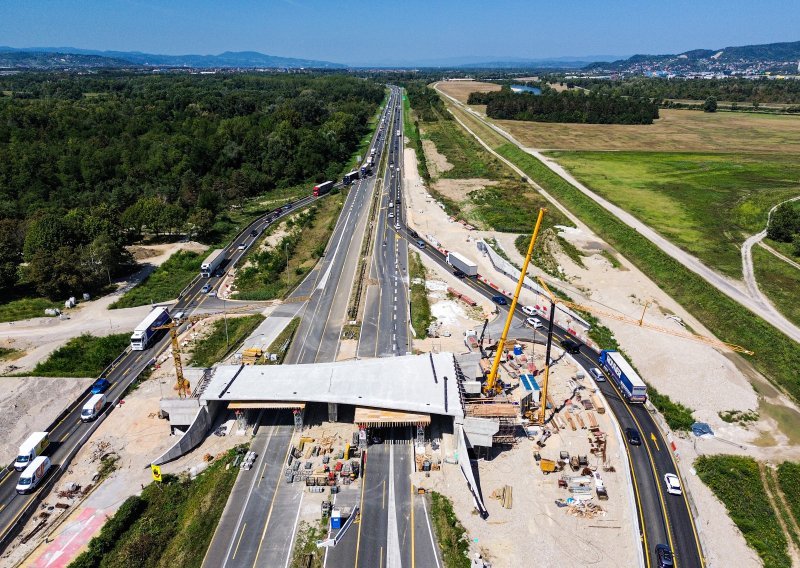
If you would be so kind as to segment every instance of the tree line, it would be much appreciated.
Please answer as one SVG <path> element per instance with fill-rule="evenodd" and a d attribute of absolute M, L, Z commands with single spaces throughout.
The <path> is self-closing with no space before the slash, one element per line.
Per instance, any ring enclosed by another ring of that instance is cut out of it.
<path fill-rule="evenodd" d="M 658 106 L 651 100 L 646 98 L 624 97 L 620 95 L 577 91 L 566 91 L 558 92 L 553 89 L 544 89 L 540 95 L 512 92 L 508 86 L 504 86 L 500 91 L 482 93 L 474 92 L 469 95 L 468 105 L 487 105 L 486 113 L 490 118 L 546 122 L 608 124 L 652 124 L 653 120 L 658 118 Z"/>
<path fill-rule="evenodd" d="M 257 75 L 253 74 L 144 76 L 134 74 L 112 73 L 89 76 L 49 73 L 0 77 L 0 111 L 0 292 L 21 286 L 52 298 L 99 289 L 130 269 L 133 263 L 124 246 L 145 237 L 181 233 L 210 242 L 221 231 L 228 206 L 241 204 L 245 198 L 307 181 L 320 181 L 337 176 L 357 147 L 385 93 L 382 84 L 342 75 Z"/>
<path fill-rule="evenodd" d="M 649 98 L 661 101 L 665 99 L 684 99 L 702 101 L 714 96 L 718 101 L 757 103 L 777 103 L 796 104 L 800 103 L 800 81 L 792 80 L 729 78 L 715 79 L 651 78 L 643 77 L 632 77 L 619 80 L 580 78 L 571 78 L 567 80 L 561 77 L 554 76 L 544 78 L 552 82 L 557 82 L 581 87 L 592 92 L 639 98 Z"/>

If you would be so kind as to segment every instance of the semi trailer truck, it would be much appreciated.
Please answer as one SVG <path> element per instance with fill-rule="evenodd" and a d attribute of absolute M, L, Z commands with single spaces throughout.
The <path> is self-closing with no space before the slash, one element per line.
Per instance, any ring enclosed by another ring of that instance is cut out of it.
<path fill-rule="evenodd" d="M 223 249 L 217 249 L 213 251 L 201 265 L 201 270 L 200 275 L 204 278 L 208 278 L 212 277 L 223 260 L 225 255 Z"/>
<path fill-rule="evenodd" d="M 319 197 L 328 193 L 333 189 L 334 183 L 333 181 L 327 181 L 314 186 L 313 195 L 315 197 Z"/>
<path fill-rule="evenodd" d="M 135 329 L 131 337 L 131 350 L 146 350 L 158 330 L 156 328 L 167 324 L 171 319 L 168 309 L 164 307 L 158 307 L 151 311 L 148 315 Z"/>
<path fill-rule="evenodd" d="M 478 275 L 477 264 L 465 257 L 455 252 L 448 252 L 446 260 L 448 264 L 449 264 L 462 273 L 467 276 L 474 277 Z"/>
<path fill-rule="evenodd" d="M 602 350 L 599 357 L 599 362 L 603 368 L 607 371 L 612 380 L 617 386 L 627 401 L 633 403 L 644 403 L 647 399 L 647 386 L 638 374 L 622 356 L 619 352 L 612 350 Z"/>

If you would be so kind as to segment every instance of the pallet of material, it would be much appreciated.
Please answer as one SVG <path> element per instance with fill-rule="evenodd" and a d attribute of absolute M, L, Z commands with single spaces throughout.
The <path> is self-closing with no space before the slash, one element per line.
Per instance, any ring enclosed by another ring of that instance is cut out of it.
<path fill-rule="evenodd" d="M 578 429 L 577 428 L 572 418 L 572 416 L 568 415 L 567 414 L 566 419 L 570 426 L 572 431 L 576 431 Z"/>
<path fill-rule="evenodd" d="M 582 429 L 586 429 L 586 426 L 580 414 L 576 414 L 575 417 L 581 428 Z"/>
<path fill-rule="evenodd" d="M 587 411 L 587 418 L 591 429 L 595 429 L 599 427 L 597 420 L 593 412 L 589 411 L 588 413 Z"/>
<path fill-rule="evenodd" d="M 599 414 L 603 414 L 605 413 L 605 409 L 603 405 L 601 403 L 599 397 L 598 397 L 594 394 L 590 394 L 590 398 L 593 404 L 595 409 Z"/>

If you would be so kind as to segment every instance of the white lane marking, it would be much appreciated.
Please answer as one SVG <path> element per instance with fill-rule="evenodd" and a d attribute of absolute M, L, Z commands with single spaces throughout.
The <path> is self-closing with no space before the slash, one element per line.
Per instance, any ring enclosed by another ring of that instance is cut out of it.
<path fill-rule="evenodd" d="M 435 543 L 431 528 L 430 520 L 427 511 L 426 503 L 424 498 L 422 498 L 423 509 L 425 513 L 425 517 L 431 541 L 431 545 L 437 568 L 441 568 L 439 561 Z"/>
<path fill-rule="evenodd" d="M 297 529 L 298 525 L 299 517 L 301 509 L 303 497 L 305 492 L 301 490 L 300 502 L 298 504 L 298 508 L 293 530 L 287 550 L 287 555 L 286 562 L 284 568 L 288 568 L 294 552 L 293 547 Z"/>
<path fill-rule="evenodd" d="M 387 561 L 386 568 L 402 568 L 397 520 L 395 498 L 394 475 L 394 446 L 390 446 L 389 475 L 389 493 L 388 498 L 389 502 L 388 511 L 387 542 Z"/>

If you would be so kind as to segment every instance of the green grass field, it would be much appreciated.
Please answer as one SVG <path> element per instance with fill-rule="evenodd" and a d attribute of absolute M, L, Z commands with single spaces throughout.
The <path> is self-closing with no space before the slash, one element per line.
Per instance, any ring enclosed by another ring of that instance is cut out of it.
<path fill-rule="evenodd" d="M 792 266 L 756 244 L 752 251 L 754 272 L 760 289 L 786 318 L 800 326 L 800 303 L 797 298 L 800 291 L 800 270 Z"/>
<path fill-rule="evenodd" d="M 706 264 L 734 278 L 741 278 L 741 259 L 739 247 L 746 237 L 763 229 L 767 219 L 767 212 L 774 205 L 790 197 L 800 194 L 800 165 L 794 156 L 777 154 L 761 155 L 694 153 L 630 152 L 552 152 L 551 156 L 591 189 L 632 214 L 685 250 L 700 258 Z"/>
<path fill-rule="evenodd" d="M 765 568 L 781 568 L 792 565 L 787 552 L 787 542 L 785 536 L 775 518 L 776 512 L 769 502 L 759 471 L 757 462 L 751 458 L 725 455 L 701 456 L 694 464 L 700 478 L 725 505 L 731 518 L 743 534 L 749 546 L 756 551 L 764 563 Z"/>
<path fill-rule="evenodd" d="M 250 335 L 266 317 L 260 314 L 255 314 L 241 317 L 228 317 L 226 326 L 225 319 L 214 321 L 210 334 L 196 343 L 192 351 L 191 364 L 197 367 L 209 367 L 220 361 Z"/>
<path fill-rule="evenodd" d="M 30 374 L 34 376 L 75 377 L 96 377 L 127 348 L 130 343 L 130 333 L 126 333 L 99 337 L 85 334 L 70 340 L 63 346 L 52 353 L 45 361 L 38 363 Z"/>
<path fill-rule="evenodd" d="M 502 164 L 481 146 L 473 138 L 463 131 L 458 123 L 452 120 L 445 120 L 441 119 L 435 122 L 426 122 L 421 125 L 424 131 L 423 137 L 433 141 L 439 153 L 447 157 L 448 162 L 453 165 L 453 168 L 441 174 L 441 178 L 452 179 L 467 179 L 472 178 L 501 179 L 507 176 Z"/>
<path fill-rule="evenodd" d="M 800 378 L 796 371 L 800 366 L 800 351 L 795 343 L 756 315 L 713 288 L 704 280 L 665 254 L 637 232 L 624 224 L 550 170 L 535 158 L 512 144 L 506 144 L 496 149 L 499 153 L 514 163 L 575 214 L 611 246 L 635 265 L 666 292 L 696 317 L 719 339 L 744 346 L 756 353 L 748 358 L 758 371 L 796 400 L 800 400 Z"/>
<path fill-rule="evenodd" d="M 780 464 L 777 470 L 777 477 L 778 483 L 786 499 L 788 507 L 796 522 L 800 524 L 800 493 L 797 488 L 800 488 L 800 464 L 791 462 L 785 462 Z"/>
<path fill-rule="evenodd" d="M 52 308 L 60 308 L 60 305 L 45 298 L 19 298 L 0 303 L 0 322 L 18 321 L 38 317 L 45 317 L 45 309 Z"/>
<path fill-rule="evenodd" d="M 195 276 L 199 274 L 200 266 L 207 255 L 203 253 L 198 253 L 186 251 L 177 251 L 170 258 L 157 268 L 142 282 L 123 295 L 120 299 L 109 306 L 110 309 L 125 308 L 167 301 L 176 298 L 183 288 L 187 286 Z"/>
<path fill-rule="evenodd" d="M 469 545 L 467 532 L 455 514 L 451 500 L 440 493 L 432 492 L 431 497 L 431 519 L 441 551 L 444 568 L 469 568 L 471 562 L 468 555 Z"/>

